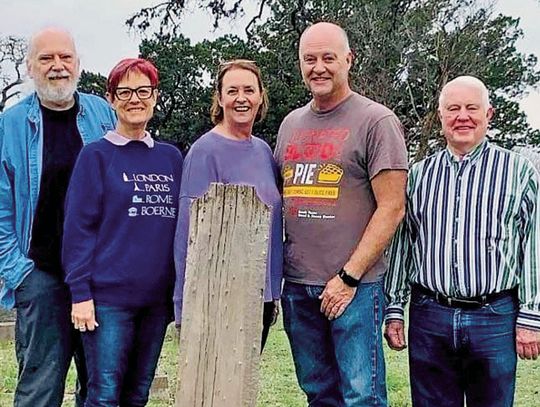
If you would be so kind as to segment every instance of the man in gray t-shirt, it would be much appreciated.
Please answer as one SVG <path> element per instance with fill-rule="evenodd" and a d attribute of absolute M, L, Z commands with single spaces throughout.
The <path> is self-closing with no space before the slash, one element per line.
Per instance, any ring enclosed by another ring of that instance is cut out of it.
<path fill-rule="evenodd" d="M 408 166 L 405 142 L 399 121 L 389 109 L 352 91 L 347 80 L 352 58 L 346 34 L 339 26 L 328 23 L 318 23 L 305 30 L 300 40 L 299 55 L 303 78 L 313 97 L 309 104 L 288 114 L 280 127 L 275 154 L 282 176 L 286 234 L 284 268 L 285 284 L 282 297 L 285 328 L 291 344 L 299 384 L 306 394 L 311 406 L 383 406 L 387 404 L 381 332 L 384 304 L 381 279 L 385 269 L 383 253 L 404 213 L 406 175 Z"/>

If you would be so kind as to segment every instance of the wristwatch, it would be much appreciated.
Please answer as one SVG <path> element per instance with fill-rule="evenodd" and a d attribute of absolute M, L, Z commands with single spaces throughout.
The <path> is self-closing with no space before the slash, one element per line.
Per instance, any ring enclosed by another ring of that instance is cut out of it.
<path fill-rule="evenodd" d="M 350 275 L 342 268 L 338 273 L 338 275 L 342 280 L 345 284 L 351 287 L 356 287 L 360 284 L 360 280 L 355 278 Z"/>

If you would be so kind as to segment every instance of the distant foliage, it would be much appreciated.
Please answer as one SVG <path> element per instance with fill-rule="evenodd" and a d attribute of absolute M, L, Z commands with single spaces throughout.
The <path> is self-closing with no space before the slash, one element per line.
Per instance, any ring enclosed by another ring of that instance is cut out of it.
<path fill-rule="evenodd" d="M 97 74 L 83 70 L 81 73 L 78 85 L 78 89 L 83 92 L 99 96 L 105 98 L 107 78 L 101 74 Z"/>
<path fill-rule="evenodd" d="M 534 144 L 540 142 L 540 132 L 531 129 L 517 101 L 529 87 L 539 83 L 540 77 L 536 56 L 521 54 L 516 47 L 516 41 L 523 36 L 518 19 L 492 13 L 492 5 L 472 0 L 258 0 L 259 12 L 246 28 L 248 40 L 227 36 L 193 45 L 180 32 L 179 18 L 188 3 L 210 8 L 217 25 L 244 12 L 245 0 L 229 2 L 208 0 L 196 3 L 174 0 L 143 10 L 127 22 L 132 26 L 147 31 L 157 24 L 158 32 L 142 43 L 140 49 L 141 54 L 155 61 L 162 74 L 161 96 L 153 126 L 160 137 L 178 142 L 184 150 L 203 132 L 211 127 L 208 114 L 212 89 L 211 79 L 219 61 L 237 57 L 255 59 L 261 67 L 268 90 L 271 104 L 268 118 L 256 128 L 257 133 L 273 145 L 281 120 L 291 110 L 309 101 L 298 70 L 297 46 L 301 32 L 311 23 L 323 20 L 336 22 L 346 29 L 356 57 L 351 76 L 352 85 L 356 90 L 393 109 L 404 125 L 412 158 L 416 160 L 439 148 L 442 142 L 437 114 L 437 103 L 440 90 L 447 81 L 459 75 L 474 75 L 483 80 L 490 90 L 496 114 L 491 126 L 490 136 L 495 143 L 508 147 L 518 144 Z M 260 18 L 263 12 L 269 17 Z"/>

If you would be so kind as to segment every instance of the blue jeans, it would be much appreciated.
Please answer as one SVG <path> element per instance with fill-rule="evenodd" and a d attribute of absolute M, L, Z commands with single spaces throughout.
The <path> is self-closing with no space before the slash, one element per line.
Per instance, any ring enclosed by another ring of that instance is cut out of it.
<path fill-rule="evenodd" d="M 510 295 L 477 309 L 467 310 L 440 305 L 434 299 L 413 290 L 411 299 L 409 333 L 409 346 L 410 376 L 413 407 L 462 407 L 466 396 L 468 407 L 509 407 L 513 405 L 516 366 L 517 360 L 515 346 L 515 326 L 518 309 L 518 302 L 515 296 Z"/>
<path fill-rule="evenodd" d="M 168 323 L 172 320 L 172 307 L 167 305 L 159 305 L 150 307 L 132 308 L 95 304 L 96 320 L 99 325 L 93 332 L 88 331 L 82 334 L 88 369 L 88 397 L 85 407 L 134 407 L 145 406 L 148 400 L 149 392 L 159 358 Z"/>
<path fill-rule="evenodd" d="M 14 397 L 14 407 L 60 407 L 63 401 L 66 377 L 72 358 L 75 359 L 78 376 L 75 406 L 83 407 L 86 394 L 86 366 L 79 332 L 74 329 L 71 320 L 71 297 L 67 285 L 56 276 L 38 269 L 33 269 L 15 291 L 15 303 L 17 314 L 15 330 L 15 349 L 19 367 L 17 384 Z"/>
<path fill-rule="evenodd" d="M 384 309 L 384 297 L 381 283 L 372 283 L 360 284 L 353 300 L 342 315 L 331 322 L 320 311 L 321 301 L 318 299 L 325 287 L 314 286 L 285 282 L 282 297 L 282 304 L 285 330 L 289 338 L 299 384 L 307 396 L 309 407 L 336 407 L 347 406 L 362 407 L 387 406 L 385 376 L 385 369 L 382 345 L 381 326 Z"/>

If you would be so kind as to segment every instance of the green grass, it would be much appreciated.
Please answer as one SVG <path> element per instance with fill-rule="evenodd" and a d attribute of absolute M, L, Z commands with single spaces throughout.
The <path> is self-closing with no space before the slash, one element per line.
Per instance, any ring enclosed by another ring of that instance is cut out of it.
<path fill-rule="evenodd" d="M 290 352 L 289 344 L 280 323 L 272 329 L 262 360 L 260 388 L 258 407 L 301 407 L 306 406 L 305 399 L 297 384 Z M 406 352 L 395 352 L 385 348 L 387 364 L 387 382 L 391 407 L 401 407 L 410 406 L 410 395 L 408 381 L 408 368 Z M 540 406 L 540 361 L 535 361 L 524 362 L 520 361 L 518 366 L 516 398 L 515 407 L 531 407 Z M 168 376 L 169 384 L 169 394 L 158 398 L 152 397 L 148 406 L 153 407 L 173 406 L 172 394 L 174 394 L 177 368 L 176 357 L 178 347 L 172 329 L 167 335 L 158 370 L 158 374 Z M 17 369 L 14 354 L 13 343 L 0 343 L 0 407 L 6 407 L 12 405 L 13 392 L 16 381 Z M 74 373 L 71 369 L 68 379 L 65 406 L 73 406 Z"/>

